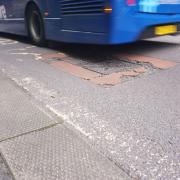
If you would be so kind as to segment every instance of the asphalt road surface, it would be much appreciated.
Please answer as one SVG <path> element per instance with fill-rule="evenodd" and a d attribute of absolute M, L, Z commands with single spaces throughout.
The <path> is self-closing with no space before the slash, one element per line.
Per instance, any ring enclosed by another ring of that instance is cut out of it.
<path fill-rule="evenodd" d="M 112 172 L 117 173 L 117 167 L 123 178 L 124 179 L 135 179 L 180 180 L 180 64 L 180 36 L 164 37 L 142 41 L 132 44 L 120 46 L 103 46 L 68 44 L 54 43 L 50 42 L 48 48 L 41 48 L 33 46 L 25 38 L 1 34 L 0 41 L 0 70 L 2 74 L 36 102 L 41 105 L 41 108 L 62 119 L 64 126 L 74 133 L 92 148 L 96 152 L 103 156 L 113 168 Z M 20 179 L 26 178 L 28 174 L 29 179 L 33 179 L 32 172 L 36 174 L 39 179 L 42 179 L 48 167 L 42 164 L 49 161 L 44 156 L 44 161 L 38 164 L 38 156 L 31 160 L 27 158 L 26 154 L 34 156 L 39 149 L 30 149 L 26 148 L 32 143 L 29 139 L 37 137 L 29 130 L 25 129 L 23 133 L 23 138 L 19 137 L 12 139 L 11 142 L 4 140 L 0 143 L 0 149 L 12 174 Z M 12 158 L 11 156 L 19 153 L 25 158 L 24 163 Z M 35 163 L 39 171 L 34 171 L 29 167 L 29 163 Z M 9 149 L 14 143 L 19 145 L 13 152 Z M 26 149 L 20 153 L 21 146 Z M 49 179 L 56 176 L 52 174 Z M 47 153 L 47 149 L 45 153 L 42 149 L 42 154 Z M 110 180 L 109 176 L 105 176 Z"/>

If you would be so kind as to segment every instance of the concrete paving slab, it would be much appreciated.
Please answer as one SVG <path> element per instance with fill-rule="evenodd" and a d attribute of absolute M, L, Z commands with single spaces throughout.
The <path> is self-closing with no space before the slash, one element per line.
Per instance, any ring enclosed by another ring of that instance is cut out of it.
<path fill-rule="evenodd" d="M 1 141 L 26 133 L 46 127 L 57 123 L 57 121 L 49 117 L 43 112 L 35 105 L 33 105 L 28 96 L 22 91 L 14 84 L 10 81 L 0 75 L 0 141 Z"/>
<path fill-rule="evenodd" d="M 56 127 L 50 128 L 43 131 L 35 132 L 22 136 L 16 138 L 5 142 L 0 142 L 0 149 L 8 164 L 11 169 L 13 174 L 17 180 L 80 180 L 125 180 L 130 178 L 114 164 L 110 161 L 94 151 L 87 144 L 77 137 L 77 136 L 62 125 L 57 125 Z"/>

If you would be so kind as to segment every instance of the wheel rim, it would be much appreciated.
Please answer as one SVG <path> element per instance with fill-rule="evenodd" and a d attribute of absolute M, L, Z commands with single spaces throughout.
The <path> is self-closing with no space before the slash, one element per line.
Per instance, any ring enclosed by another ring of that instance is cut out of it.
<path fill-rule="evenodd" d="M 31 15 L 30 26 L 31 33 L 34 40 L 39 41 L 41 38 L 42 33 L 41 24 L 41 18 L 38 13 L 39 12 L 33 11 Z"/>

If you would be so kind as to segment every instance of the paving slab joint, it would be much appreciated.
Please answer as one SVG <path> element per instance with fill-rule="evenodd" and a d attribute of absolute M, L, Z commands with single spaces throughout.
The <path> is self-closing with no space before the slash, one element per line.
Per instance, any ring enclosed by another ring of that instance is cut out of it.
<path fill-rule="evenodd" d="M 63 124 L 59 122 L 56 123 L 52 124 L 51 124 L 47 126 L 37 129 L 27 132 L 20 134 L 10 137 L 0 140 L 0 143 L 5 141 L 9 140 L 22 136 L 32 133 L 37 132 L 43 131 L 50 128 L 54 127 L 60 124 Z"/>

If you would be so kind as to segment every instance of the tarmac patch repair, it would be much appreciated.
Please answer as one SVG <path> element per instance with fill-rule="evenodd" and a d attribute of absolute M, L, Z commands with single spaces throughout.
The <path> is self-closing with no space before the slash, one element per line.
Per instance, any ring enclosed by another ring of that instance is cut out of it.
<path fill-rule="evenodd" d="M 56 68 L 81 78 L 89 81 L 97 85 L 104 85 L 113 86 L 124 82 L 135 77 L 138 77 L 145 74 L 149 74 L 153 71 L 156 70 L 163 70 L 171 68 L 177 65 L 177 64 L 178 63 L 165 60 L 149 57 L 137 55 L 120 54 L 116 55 L 116 63 L 118 62 L 123 65 L 120 67 L 120 71 L 112 72 L 108 74 L 102 73 L 102 68 L 102 67 L 99 67 L 95 68 L 99 70 L 94 70 L 91 65 L 86 65 L 85 67 L 81 66 L 71 63 L 73 60 L 69 62 L 70 57 L 63 53 L 53 53 L 55 54 L 50 54 L 42 55 L 39 59 L 46 62 Z M 107 67 L 103 67 L 104 68 L 108 70 L 108 65 Z M 122 62 L 126 63 L 126 66 L 122 63 Z M 127 67 L 127 63 L 129 67 Z M 124 68 L 122 67 L 125 66 Z"/>

